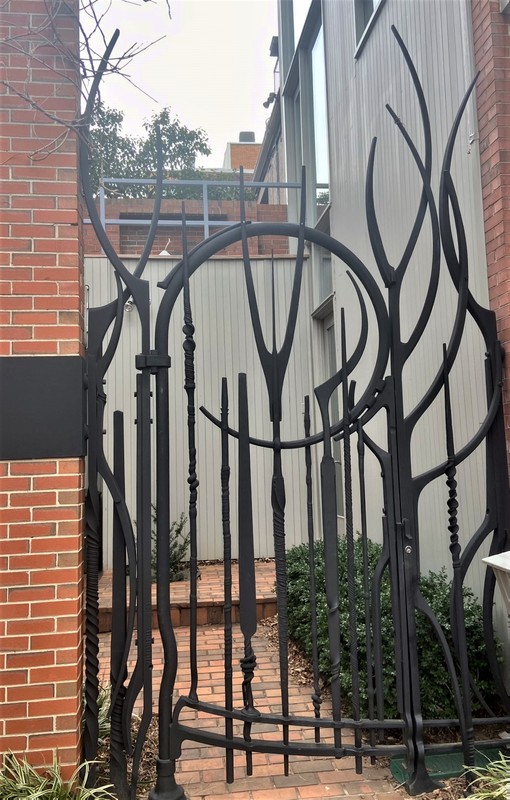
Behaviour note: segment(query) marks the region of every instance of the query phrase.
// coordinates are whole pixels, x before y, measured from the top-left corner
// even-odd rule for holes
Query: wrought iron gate
[[[334,238],[304,224],[304,179],[299,223],[246,223],[241,177],[241,221],[188,251],[184,211],[182,225],[183,259],[163,283],[155,330],[150,330],[148,283],[141,277],[155,237],[161,202],[162,172],[159,166],[154,212],[145,248],[133,274],[124,267],[100,224],[89,183],[87,143],[81,145],[81,166],[89,213],[100,242],[115,272],[118,296],[111,304],[90,310],[88,347],[89,427],[87,521],[87,601],[85,757],[93,760],[97,750],[98,643],[98,562],[101,532],[98,475],[102,478],[114,502],[110,773],[120,798],[133,797],[142,748],[152,715],[151,534],[151,423],[156,426],[157,612],[165,659],[159,695],[159,752],[157,785],[149,795],[154,800],[184,797],[174,777],[184,739],[225,748],[228,781],[234,781],[234,751],[245,751],[248,775],[252,772],[252,753],[280,753],[287,773],[289,755],[355,756],[358,771],[364,756],[406,754],[411,795],[433,789],[425,764],[424,726],[459,727],[464,762],[473,765],[476,723],[472,714],[472,698],[478,691],[471,673],[465,633],[463,584],[467,570],[487,538],[493,554],[508,548],[508,487],[501,402],[502,358],[493,313],[480,307],[467,288],[468,256],[460,209],[450,168],[457,129],[472,86],[460,106],[444,156],[438,201],[432,193],[430,124],[422,88],[406,47],[394,31],[414,84],[422,115],[425,149],[423,158],[395,113],[389,110],[411,153],[421,179],[421,199],[410,238],[399,265],[393,267],[386,256],[375,210],[373,185],[375,140],[368,159],[366,210],[371,246],[384,288],[359,258]],[[224,247],[241,242],[245,283],[255,342],[267,390],[271,436],[263,440],[250,433],[247,374],[238,375],[236,413],[229,413],[230,386],[227,377],[218,376],[219,412],[202,409],[221,442],[221,503],[224,552],[224,626],[225,696],[222,705],[201,700],[197,661],[197,473],[195,343],[190,277]],[[306,396],[302,439],[282,440],[282,393],[293,342],[302,286],[305,244],[318,245],[345,264],[359,304],[360,330],[356,346],[349,348],[344,311],[340,314],[339,370],[314,389],[321,429],[311,432],[311,399]],[[190,543],[190,689],[173,702],[178,655],[171,619],[169,587],[170,455],[171,450],[168,331],[180,297],[183,302],[183,342],[187,412]],[[290,713],[285,512],[286,500],[283,454],[290,449],[302,451],[309,538],[311,624],[314,674],[313,715],[296,717]],[[261,447],[272,453],[271,503],[277,592],[280,699],[278,709],[265,714],[257,707],[255,634],[257,625],[250,453]],[[103,383],[121,334],[124,305],[132,296],[141,329],[141,351],[136,357],[137,459],[136,536],[124,496],[123,415],[114,413],[115,453],[113,467],[107,463],[102,442],[105,399]],[[453,649],[420,590],[420,540],[418,504],[425,487],[442,475],[449,490],[444,525],[451,553]],[[293,286],[283,340],[277,347],[274,274],[272,342],[265,342],[248,248],[250,237],[284,235],[297,242]],[[427,326],[436,297],[441,266],[441,250],[457,295],[456,321],[429,389],[411,413],[404,412],[404,367]],[[450,395],[450,377],[468,316],[477,327],[485,344],[486,415],[471,440],[460,448],[455,446]],[[426,615],[441,645],[457,709],[457,720],[423,720],[416,635],[416,614]],[[485,442],[487,515],[462,551],[458,533],[456,474],[459,464]],[[432,270],[423,308],[412,334],[403,342],[400,326],[400,292],[426,217],[432,228]],[[421,475],[412,474],[411,435],[428,407],[442,396],[444,407],[446,459]],[[313,557],[315,537],[324,542],[332,716],[322,716],[318,676],[317,595]],[[381,469],[383,498],[382,553],[373,577],[368,573],[367,501],[364,462],[370,451]],[[398,718],[385,718],[380,592],[384,575],[390,580],[394,633]],[[341,637],[335,464],[332,453],[332,441],[340,441],[343,455],[347,559],[347,629]],[[233,707],[231,544],[236,528],[239,539],[240,625],[245,648],[241,662],[243,708]],[[509,724],[510,700],[503,682],[493,634],[492,611],[495,579],[488,569],[483,593],[484,627],[489,665],[500,700],[500,716],[488,712],[489,722]],[[354,545],[353,472],[357,472],[365,599],[363,609],[356,606]],[[189,708],[224,719],[224,735],[187,725],[182,710]],[[370,378],[359,391],[351,378],[370,340],[377,343]],[[234,445],[238,453],[239,516],[235,526],[230,519],[231,455]],[[320,530],[314,531],[312,484],[314,456],[319,462]],[[340,660],[343,641],[348,641],[351,691],[342,697]],[[384,418],[388,446],[377,444],[365,428],[378,414]],[[135,744],[131,740],[130,724],[135,701],[143,690],[143,709]],[[363,638],[367,656],[367,686],[360,686],[359,644]],[[295,726],[314,730],[314,741],[296,742],[290,735]],[[136,666],[128,676],[127,663],[136,619]],[[270,723],[280,730],[271,740],[258,735],[259,726]],[[332,418],[331,398],[337,391],[341,399],[340,419]],[[387,744],[387,731],[400,731],[401,743]],[[132,783],[128,785],[126,753],[132,755]],[[150,395],[155,390],[156,420],[150,419]],[[89,99],[89,117],[100,74]],[[359,698],[368,693],[367,711]]]

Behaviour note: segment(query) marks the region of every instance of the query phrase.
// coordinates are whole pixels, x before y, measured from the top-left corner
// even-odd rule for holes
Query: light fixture
[[[134,308],[135,304],[133,298],[129,297],[124,306],[124,310],[127,312],[132,312]]]
[[[159,253],[159,256],[170,256],[170,254],[167,249],[171,242],[171,239],[169,238],[166,244],[164,249]]]
[[[276,100],[276,95],[274,92],[270,92],[267,99],[263,104],[264,107],[267,108]]]

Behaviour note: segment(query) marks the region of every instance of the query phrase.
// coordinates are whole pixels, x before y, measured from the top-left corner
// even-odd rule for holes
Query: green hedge
[[[451,685],[442,649],[428,619],[417,612],[417,636],[420,665],[422,708],[424,718],[456,718],[457,714]],[[297,642],[308,656],[312,656],[309,591],[309,562],[308,545],[304,544],[288,550],[287,558],[289,634]],[[487,703],[497,703],[488,665],[482,627],[482,608],[470,589],[464,588],[465,619],[470,668],[476,684]],[[395,638],[391,607],[389,577],[385,569],[381,590],[381,621],[384,674],[385,718],[397,717],[396,677],[394,648]],[[363,555],[361,537],[355,537],[355,582],[357,617],[358,654],[362,716],[367,714],[367,664],[365,622],[365,604],[363,588]],[[450,621],[450,607],[451,585],[444,568],[438,573],[430,573],[420,579],[421,591],[440,624],[453,653],[453,645]],[[343,697],[351,697],[349,618],[347,598],[347,541],[341,538],[339,544],[341,658],[341,684]],[[327,680],[330,675],[330,664],[327,623],[327,607],[325,591],[324,550],[322,540],[315,543],[315,573],[316,577],[319,667],[322,677]],[[370,583],[383,547],[369,539],[367,543]],[[481,711],[475,704],[474,710]]]

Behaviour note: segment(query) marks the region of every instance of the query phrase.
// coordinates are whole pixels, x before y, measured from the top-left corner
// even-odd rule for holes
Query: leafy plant
[[[183,567],[186,560],[190,539],[189,532],[184,531],[187,519],[183,511],[178,519],[170,525],[169,534],[170,556],[169,562],[170,572],[170,581],[177,581],[182,580],[186,577]],[[156,528],[157,520],[155,505],[152,505],[152,516],[151,541],[152,545],[151,554],[151,577],[153,582],[156,582],[157,576],[157,532]]]
[[[111,698],[111,690],[109,685],[99,684],[98,702],[98,724],[99,728],[98,733],[100,740],[106,740],[109,736],[111,727],[111,723],[109,715],[109,711]]]
[[[93,111],[90,130],[90,174],[93,191],[97,192],[102,177],[135,178],[145,179],[156,176],[156,131],[159,126],[161,140],[164,172],[193,168],[197,155],[210,155],[207,136],[202,129],[191,129],[186,126],[166,107],[144,122],[144,136],[134,136],[125,134],[122,128],[124,117],[123,111],[110,108],[98,100]],[[130,185],[119,184],[106,187],[109,194],[131,197],[149,197],[154,188],[150,186]]]
[[[223,185],[208,185],[208,200],[231,200],[235,201],[240,199],[239,178],[239,171],[217,171],[194,167],[177,170],[172,170],[164,176],[168,179],[183,181],[189,180],[202,181],[212,181],[226,183],[235,182],[235,186]],[[190,185],[172,185],[164,187],[164,198],[196,199],[203,200],[203,190],[201,185],[196,186]],[[258,189],[250,186],[250,178],[245,176],[244,197],[245,201],[256,201]]]
[[[416,616],[418,654],[420,665],[422,707],[425,718],[455,718],[457,713],[443,651],[427,618],[418,612]],[[311,658],[312,652],[309,589],[309,574],[308,545],[304,544],[291,549],[287,554],[287,573],[289,634]],[[487,702],[495,701],[495,694],[487,662],[482,623],[482,609],[471,590],[464,588],[464,610],[470,669],[476,685]],[[380,588],[380,615],[383,675],[383,692],[386,718],[397,717],[397,701],[395,655],[395,638],[389,577],[385,569]],[[363,548],[361,538],[356,538],[354,545],[354,575],[356,622],[356,640],[362,713],[367,714],[368,685],[367,670],[367,642],[365,626],[365,614],[366,602],[363,578]],[[352,693],[350,650],[347,562],[347,541],[344,537],[338,542],[339,562],[341,661],[341,686],[343,696],[349,698]],[[319,540],[314,547],[317,596],[318,653],[320,673],[329,680],[331,668],[329,650],[328,615],[325,587],[324,546]],[[420,579],[420,589],[442,628],[452,651],[454,652],[450,616],[451,585],[443,568],[439,573],[430,573]],[[380,544],[367,540],[367,555],[370,586],[383,549]],[[371,627],[369,640],[373,648],[373,628]]]
[[[499,800],[499,798],[506,799],[510,797],[510,757],[504,755],[500,752],[500,758],[492,761],[488,759],[486,764],[482,766],[465,768],[475,777],[469,787],[470,795],[469,793],[470,800]]]
[[[78,767],[68,781],[63,781],[60,765],[55,756],[52,766],[40,773],[25,760],[20,760],[11,752],[7,752],[4,757],[3,765],[0,769],[0,800],[114,800],[115,796],[108,790],[114,787],[110,784],[93,788],[87,788],[83,785],[87,779],[90,765],[86,763]]]

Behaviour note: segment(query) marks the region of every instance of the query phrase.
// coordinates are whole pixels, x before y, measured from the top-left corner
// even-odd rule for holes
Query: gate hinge
[[[149,354],[138,354],[135,358],[135,367],[140,370],[150,368],[152,374],[156,374],[159,368],[171,368],[171,357],[168,355],[162,355],[152,352]]]

